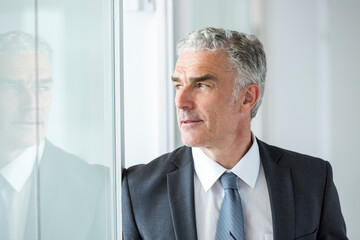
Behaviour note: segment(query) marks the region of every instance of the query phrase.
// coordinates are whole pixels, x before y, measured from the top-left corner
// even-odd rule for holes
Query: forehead
[[[52,74],[51,65],[50,61],[46,55],[40,52],[38,53],[36,62],[35,57],[35,52],[31,51],[26,51],[28,52],[23,52],[11,54],[0,55],[0,77],[21,80],[33,80],[38,70],[39,78],[49,78]]]
[[[173,75],[177,77],[181,77],[181,75],[204,74],[213,74],[215,75],[225,73],[233,72],[232,64],[230,62],[225,52],[221,51],[210,52],[205,50],[203,51],[198,51],[186,50],[180,54],[176,64],[174,73]]]

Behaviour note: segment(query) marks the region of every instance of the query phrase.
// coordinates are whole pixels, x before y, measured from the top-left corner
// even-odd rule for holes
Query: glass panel
[[[27,222],[36,223],[37,214],[34,207],[34,198],[36,186],[33,181],[34,173],[33,169],[35,165],[38,148],[37,139],[43,134],[45,126],[38,118],[37,103],[39,99],[36,95],[38,89],[35,83],[35,40],[34,35],[35,25],[34,2],[21,0],[14,1],[0,1],[0,8],[0,123],[0,239],[23,239],[24,235],[36,236],[37,228],[35,224],[31,229],[31,233],[26,231]],[[43,73],[44,79],[48,78],[48,61],[43,60],[44,69]],[[47,105],[41,107],[44,109],[41,121],[46,121],[48,109]],[[49,90],[42,92],[41,99],[49,99]],[[46,83],[47,87],[52,83]]]
[[[113,239],[115,235],[114,210],[115,183],[113,172],[115,164],[114,125],[114,67],[112,0],[91,0],[86,2],[79,0],[43,0],[32,2],[25,0],[0,1],[0,239]]]

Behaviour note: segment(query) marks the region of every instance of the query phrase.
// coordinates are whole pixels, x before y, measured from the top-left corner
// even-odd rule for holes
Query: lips
[[[184,128],[184,127],[187,128],[192,128],[198,126],[200,126],[198,125],[204,122],[201,120],[181,120],[181,127]]]
[[[181,126],[194,126],[196,125],[205,122],[201,119],[203,118],[197,113],[192,111],[185,111],[182,110],[178,111],[178,119]]]
[[[181,123],[189,124],[192,123],[198,123],[203,121],[200,120],[182,120]]]

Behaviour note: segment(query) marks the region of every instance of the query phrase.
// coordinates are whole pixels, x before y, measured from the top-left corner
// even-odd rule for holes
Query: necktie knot
[[[237,177],[234,173],[228,172],[226,173],[224,173],[220,178],[220,182],[221,182],[224,189],[237,189]]]

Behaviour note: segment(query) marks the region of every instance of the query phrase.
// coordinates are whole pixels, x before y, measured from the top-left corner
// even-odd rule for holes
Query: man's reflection
[[[49,59],[44,53],[39,52],[37,57],[38,69],[35,65],[35,52],[30,50],[26,50],[15,53],[4,53],[0,55],[0,116],[0,132],[2,133],[0,137],[1,159],[0,167],[6,165],[10,160],[15,159],[29,147],[35,144],[36,140],[43,140],[47,125],[51,101],[52,74]],[[34,81],[37,75],[38,81]]]
[[[0,35],[0,206],[0,230],[0,239],[35,239],[37,235],[42,239],[106,239],[106,224],[107,215],[105,199],[105,182],[107,171],[103,166],[90,165],[73,155],[65,152],[45,139],[47,125],[51,103],[52,76],[51,61],[51,49],[45,41],[39,39],[36,52],[35,50],[35,39],[32,35],[16,31]],[[40,159],[36,168],[36,159]]]

